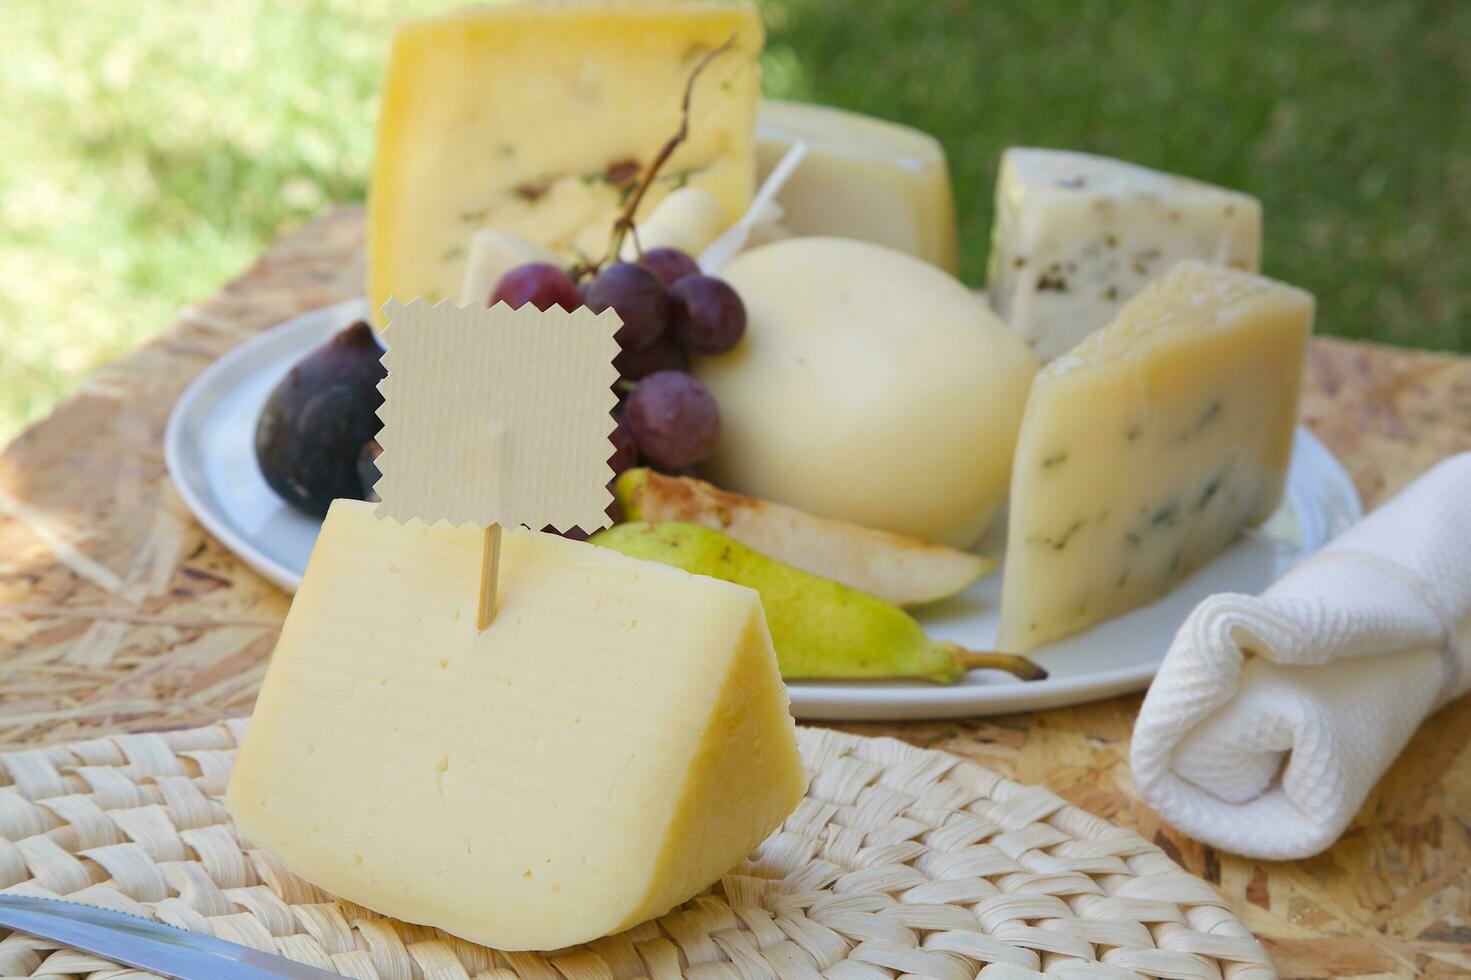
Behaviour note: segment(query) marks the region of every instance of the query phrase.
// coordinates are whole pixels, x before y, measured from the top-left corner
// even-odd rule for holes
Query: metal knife
[[[62,900],[0,894],[0,925],[130,966],[181,980],[342,980],[341,975],[274,955],[122,912]]]

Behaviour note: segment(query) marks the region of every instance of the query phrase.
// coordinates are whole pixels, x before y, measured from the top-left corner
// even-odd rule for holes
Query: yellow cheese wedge
[[[1126,304],[1112,323],[1039,372],[1030,394],[1015,456],[998,646],[1010,652],[1023,652],[1154,600],[1222,549],[1243,527],[1265,520],[1280,503],[1291,453],[1305,348],[1312,326],[1315,302],[1307,292],[1250,274],[1186,260]]]
[[[784,211],[783,227],[796,235],[856,238],[906,252],[953,273],[957,272],[958,252],[955,209],[944,151],[938,141],[921,131],[895,123],[826,106],[769,100],[761,102],[757,124],[758,158],[762,180],[796,142],[806,141],[810,151],[777,198]]]
[[[471,233],[484,227],[512,233],[570,258],[601,257],[626,196],[659,149],[678,130],[682,95],[689,75],[702,56],[734,36],[736,46],[710,64],[695,86],[688,139],[672,155],[640,208],[647,215],[670,190],[687,185],[711,191],[732,221],[746,211],[754,188],[754,124],[760,81],[756,60],[764,40],[760,18],[753,4],[708,0],[592,0],[576,3],[527,3],[484,5],[404,26],[395,36],[383,90],[369,203],[368,279],[374,311],[391,295],[405,301],[421,295],[431,302],[460,294]]]
[[[244,836],[326,891],[380,912],[502,949],[551,949],[597,938],[654,917],[693,896],[743,860],[795,807],[805,788],[792,719],[758,596],[750,590],[543,533],[504,531],[497,617],[483,633],[474,628],[481,531],[377,520],[370,504],[339,500],[331,508],[283,630],[229,785],[226,804]]]

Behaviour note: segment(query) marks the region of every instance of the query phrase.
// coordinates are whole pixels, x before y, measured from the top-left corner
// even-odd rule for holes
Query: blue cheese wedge
[[[994,309],[1045,363],[1072,348],[1086,336],[1111,321],[1122,305],[1181,259],[1191,258],[1236,269],[1259,271],[1261,247],[1261,209],[1258,200],[1248,195],[1109,158],[1082,153],[1029,148],[1011,148],[1004,153],[996,191],[996,211],[987,290]]]
[[[1030,394],[1015,455],[998,646],[1010,652],[1025,652],[1157,599],[1226,546],[1243,528],[1264,521],[1280,504],[1291,452],[1304,354],[1314,315],[1314,299],[1307,292],[1260,277],[1187,259],[1126,304],[1114,321],[1038,373]]]

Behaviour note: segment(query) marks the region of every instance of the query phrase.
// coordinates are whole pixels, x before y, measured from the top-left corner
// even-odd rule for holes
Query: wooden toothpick
[[[496,609],[502,529],[499,523],[486,527],[484,531],[477,612],[477,630],[484,631],[495,618]]]

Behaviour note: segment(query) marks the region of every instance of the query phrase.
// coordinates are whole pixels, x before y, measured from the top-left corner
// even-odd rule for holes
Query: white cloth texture
[[[1222,850],[1263,859],[1297,859],[1319,853],[1337,841],[1375,784],[1429,713],[1471,687],[1471,452],[1441,463],[1291,571],[1261,595],[1219,594],[1202,601],[1179,630],[1143,703],[1132,738],[1131,765],[1144,801],[1179,830]]]

